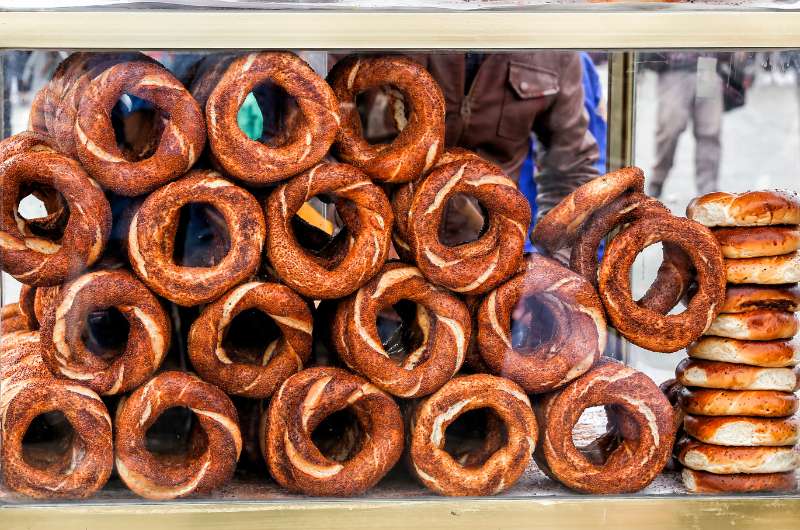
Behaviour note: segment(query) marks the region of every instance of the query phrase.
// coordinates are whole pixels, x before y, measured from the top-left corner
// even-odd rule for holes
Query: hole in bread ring
[[[169,371],[161,373],[136,390],[118,406],[115,425],[115,455],[117,471],[127,486],[136,494],[149,499],[160,500],[184,497],[208,492],[230,480],[242,449],[242,441],[235,407],[226,394],[216,387],[188,373]],[[177,452],[167,450],[163,455],[148,449],[147,433],[161,415],[176,407],[185,407],[193,413],[196,423],[187,451]]]
[[[353,55],[338,61],[328,74],[328,80],[339,102],[341,125],[337,137],[335,149],[341,159],[363,170],[376,180],[387,182],[406,182],[419,178],[431,168],[444,149],[445,115],[445,102],[440,87],[426,69],[410,59],[400,56],[359,56]],[[357,96],[364,91],[388,85],[392,87],[401,94],[403,98],[391,97],[392,101],[402,103],[397,105],[392,104],[393,118],[400,132],[389,144],[371,145],[363,136],[361,119],[356,103]]]
[[[403,443],[403,424],[399,408],[392,398],[362,378],[337,368],[317,367],[304,370],[288,378],[273,397],[261,431],[262,447],[273,478],[282,486],[291,491],[320,496],[351,496],[365,491],[377,483],[396,463],[401,455]],[[314,433],[326,419],[348,408],[356,418],[360,440],[340,459],[325,455],[316,444]],[[320,442],[321,433],[317,432],[316,441]]]
[[[610,242],[600,266],[599,289],[606,311],[615,328],[631,342],[649,350],[663,352],[673,352],[685,347],[705,332],[718,313],[725,297],[725,280],[723,259],[717,243],[710,231],[703,226],[688,219],[666,216],[639,219],[622,231]],[[685,311],[675,315],[665,315],[637,304],[631,296],[630,271],[635,257],[645,248],[658,242],[673,244],[678,247],[688,256],[697,272],[698,291],[689,302]]]
[[[537,422],[524,391],[510,380],[484,374],[453,378],[435,393],[416,405],[411,424],[409,455],[413,472],[422,484],[439,494],[451,496],[481,496],[497,494],[513,486],[521,476],[530,461],[537,437]],[[480,409],[489,409],[502,424],[490,429],[487,439],[477,451],[468,452],[457,461],[447,449],[447,430],[461,416]]]

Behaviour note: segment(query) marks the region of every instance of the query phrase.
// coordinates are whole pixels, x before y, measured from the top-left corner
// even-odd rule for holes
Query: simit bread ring
[[[535,454],[536,461],[545,473],[572,489],[588,493],[621,493],[638,491],[650,483],[669,461],[675,435],[672,406],[662,392],[646,375],[607,358],[601,358],[590,371],[561,389],[545,395],[534,405],[540,427],[541,441]],[[613,410],[622,440],[604,452],[606,457],[601,463],[590,459],[575,447],[572,435],[573,426],[578,422],[584,410],[594,406],[605,406]]]
[[[564,247],[570,246],[578,235],[585,222],[593,212],[607,205],[626,192],[634,192],[643,193],[644,175],[641,169],[634,167],[626,167],[591,180],[571,193],[539,220],[530,235],[532,243],[539,248],[551,254]]]
[[[723,475],[693,470],[686,467],[682,472],[682,478],[688,491],[692,493],[744,493],[767,492],[794,492],[797,488],[797,479],[794,471],[781,473],[753,474],[737,474]]]
[[[419,268],[430,281],[464,295],[485,293],[494,288],[519,269],[522,259],[526,232],[530,222],[530,205],[511,179],[504,175],[499,167],[475,157],[465,157],[435,168],[419,184],[408,213],[408,242]],[[478,200],[488,213],[488,230],[475,240],[453,247],[443,244],[439,238],[439,228],[448,200],[458,194],[468,195]]]
[[[420,482],[428,488],[442,495],[455,496],[479,496],[497,494],[513,486],[529,464],[537,439],[537,424],[528,398],[519,386],[507,379],[484,374],[476,374],[454,378],[431,396],[420,403],[414,411],[409,432],[409,454],[413,471]],[[447,427],[465,412],[489,408],[505,433],[495,451],[488,450],[467,463],[455,459],[445,448]]]
[[[319,367],[304,370],[287,379],[272,399],[261,431],[263,451],[272,476],[282,486],[292,491],[319,496],[351,496],[365,491],[377,483],[396,463],[401,455],[403,442],[403,424],[399,408],[392,398],[362,378],[337,368]],[[337,412],[348,408],[354,413],[357,423],[355,441],[334,457],[322,453],[312,439],[312,433],[327,418]]]
[[[161,365],[170,343],[171,327],[168,315],[154,295],[133,275],[125,271],[98,271],[82,275],[61,289],[53,311],[48,312],[42,326],[43,360],[54,374],[80,383],[103,395],[112,395],[127,392],[145,383]],[[115,308],[127,322],[129,328],[122,352],[113,358],[96,354],[87,344],[88,319],[93,312]]]
[[[441,90],[431,75],[419,64],[407,58],[399,56],[367,57],[353,55],[338,61],[328,75],[328,80],[339,102],[339,111],[341,115],[341,126],[338,132],[335,149],[339,158],[363,170],[375,180],[389,182],[408,182],[421,177],[432,167],[444,149],[445,135],[445,101]],[[371,145],[363,138],[361,120],[356,103],[356,98],[361,92],[389,85],[394,91],[394,120],[400,134],[388,145]]]
[[[25,131],[6,138],[0,142],[0,163],[15,155],[32,151],[55,151],[52,141],[49,138],[38,132]]]
[[[541,393],[560,387],[587,372],[600,357],[606,345],[607,331],[602,305],[596,293],[588,281],[549,258],[534,253],[528,258],[525,270],[489,294],[482,303],[478,312],[477,343],[481,357],[494,373],[510,379],[521,385],[527,393]],[[526,346],[516,347],[512,344],[511,322],[514,309],[532,298],[548,310],[553,320],[553,329],[543,329],[540,334],[544,339],[532,348]],[[545,327],[550,323],[534,322],[529,328]]]
[[[160,65],[138,61],[116,64],[92,80],[82,99],[74,128],[77,152],[84,166],[104,187],[122,195],[133,196],[150,192],[188,171],[199,157],[205,143],[205,132],[200,107],[179,81]],[[151,156],[138,161],[127,160],[118,147],[110,115],[112,108],[125,92],[150,102],[164,115],[168,117],[157,145]]]
[[[351,298],[340,303],[334,320],[333,339],[340,357],[350,368],[359,373],[384,390],[396,396],[407,398],[425,396],[437,390],[451,378],[462,366],[471,335],[470,315],[465,305],[454,296],[428,283],[416,267],[395,262],[386,265],[375,277],[362,287]],[[408,300],[417,304],[417,315],[423,337],[422,344],[407,355],[401,364],[396,363],[383,348],[376,324],[378,313],[402,300]]]
[[[727,285],[726,296],[720,313],[740,313],[750,311],[754,309],[772,309],[791,312],[800,311],[800,288],[796,285],[784,286]]]
[[[113,465],[112,427],[108,412],[100,397],[89,389],[74,383],[53,378],[41,358],[43,349],[38,332],[26,332],[5,339],[0,350],[0,382],[3,388],[3,397],[0,406],[2,440],[0,456],[4,484],[10,489],[27,496],[40,499],[63,498],[87,498],[97,492],[108,481]],[[50,451],[29,447],[25,440],[34,420],[39,416],[51,412],[62,412],[73,432],[59,450]]]
[[[758,309],[747,312],[727,314],[721,313],[712,321],[706,333],[711,335],[743,340],[769,340],[788,339],[797,334],[800,323],[795,313],[784,311],[768,309]]]
[[[610,320],[620,333],[633,343],[652,351],[672,352],[683,348],[703,334],[719,311],[725,296],[724,264],[719,247],[710,231],[701,225],[687,219],[668,216],[642,218],[614,237],[608,247],[600,268],[599,284],[601,297]],[[646,247],[660,241],[676,245],[687,254],[697,272],[698,291],[689,302],[685,311],[675,315],[666,315],[637,305],[631,296],[630,275],[631,267],[638,253]]]
[[[769,285],[793,283],[800,282],[800,252],[795,252],[787,255],[737,259],[725,259],[727,281],[736,284],[748,283]]]
[[[796,470],[800,465],[800,452],[792,447],[730,447],[705,444],[686,437],[677,444],[678,458],[687,468],[717,474],[752,473],[783,473]]]
[[[740,193],[715,192],[694,199],[687,207],[687,217],[706,226],[760,226],[785,224],[790,225],[800,225],[800,198],[795,192],[784,190],[772,190],[770,191],[755,191]]]
[[[47,94],[48,86],[44,85],[36,94],[31,104],[28,121],[28,131],[47,136],[49,135],[45,118],[45,101]]]
[[[570,268],[588,280],[597,288],[598,250],[601,243],[615,228],[635,221],[644,217],[660,215],[669,215],[670,211],[660,202],[641,193],[635,192],[622,195],[594,213],[577,236],[572,248],[570,258]],[[664,248],[664,257],[655,280],[638,304],[659,313],[667,313],[676,305],[688,288],[691,281],[689,260],[679,247],[667,243]]]
[[[268,221],[267,253],[270,261],[282,281],[304,296],[319,299],[339,298],[352,293],[378,272],[387,258],[391,241],[390,237],[393,218],[389,202],[382,190],[370,181],[364,173],[347,164],[321,163],[310,170],[286,182],[271,193],[266,204],[266,214]],[[291,225],[291,220],[304,203],[316,195],[327,195],[333,198],[349,232],[349,245],[337,251],[338,259],[330,260],[314,255],[300,246]]]
[[[188,351],[192,364],[202,378],[218,386],[227,393],[253,398],[268,398],[287,377],[302,369],[310,354],[312,341],[312,317],[308,304],[287,287],[276,283],[248,282],[233,289],[205,308],[192,325],[189,335]],[[234,317],[247,310],[256,310],[264,313],[272,319],[280,330],[281,336],[273,340],[252,362],[242,361],[241,357],[234,357],[235,351],[228,351],[223,342]]]
[[[117,471],[127,486],[136,494],[149,499],[164,500],[206,493],[226,483],[232,476],[242,449],[242,441],[235,407],[227,396],[216,387],[186,372],[167,371],[159,374],[120,403],[115,417],[115,457]],[[189,441],[190,451],[185,457],[161,456],[147,449],[145,437],[146,432],[165,411],[174,407],[186,407],[194,413],[197,423]]]
[[[763,418],[739,416],[712,417],[708,416],[696,416],[687,414],[684,419],[684,428],[687,434],[702,442],[718,445],[729,446],[791,446],[797,443],[800,438],[800,424],[796,418]]]
[[[111,212],[108,202],[99,187],[83,170],[77,162],[53,152],[41,151],[31,151],[11,157],[0,165],[0,262],[0,267],[23,283],[37,286],[58,284],[91,266],[100,256],[108,239],[111,228]],[[26,185],[30,184],[51,187],[63,196],[68,206],[69,216],[59,241],[38,236],[31,225],[18,214],[18,204]]]
[[[783,417],[793,415],[798,409],[798,398],[793,393],[767,390],[740,390],[734,391],[683,387],[680,393],[680,403],[684,410],[691,414],[713,416],[729,416],[734,415],[768,417]]]
[[[20,307],[18,303],[13,303],[11,304],[6,304],[0,308],[0,336],[6,335],[11,333],[23,331],[24,332],[32,330],[27,319],[20,311]]]
[[[796,226],[767,226],[763,227],[741,228],[717,228],[712,231],[720,244],[724,257],[729,258],[745,258],[781,255],[794,252],[800,249],[800,229]]]
[[[788,392],[794,391],[798,384],[798,376],[792,368],[766,368],[722,362],[699,360],[689,358],[683,360],[676,369],[676,377],[685,386],[690,386],[736,390],[772,390]]]
[[[322,160],[335,138],[340,121],[336,98],[328,85],[298,56],[289,52],[260,52],[241,56],[232,61],[209,96],[205,107],[210,147],[215,158],[229,175],[253,185],[264,185],[285,179],[308,169]],[[266,145],[248,138],[237,124],[237,114],[248,94],[259,85],[268,81],[275,83],[296,100],[302,117],[288,135],[286,142],[280,145]]]
[[[793,366],[800,363],[800,339],[769,341],[749,341],[715,337],[703,337],[688,347],[688,355],[693,358],[766,367],[782,367]]]
[[[136,213],[130,226],[128,241],[128,253],[132,267],[145,284],[158,294],[180,305],[190,306],[206,303],[219,297],[232,287],[255,273],[259,266],[266,229],[263,214],[255,198],[245,190],[234,185],[213,171],[194,170],[176,182],[170,183],[149,195]],[[230,248],[220,262],[210,267],[189,267],[176,264],[172,256],[181,208],[192,203],[205,203],[214,207],[224,220],[229,234]]]

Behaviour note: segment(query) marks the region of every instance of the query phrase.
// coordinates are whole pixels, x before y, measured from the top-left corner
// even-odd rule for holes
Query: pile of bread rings
[[[694,221],[670,216],[665,208],[642,194],[642,172],[630,167],[586,183],[547,215],[531,236],[543,254],[522,255],[531,213],[525,197],[498,167],[470,152],[444,149],[444,101],[439,87],[423,67],[400,56],[351,56],[336,63],[325,81],[292,52],[258,52],[204,57],[186,86],[146,55],[76,53],[67,58],[33,102],[29,130],[0,142],[0,267],[24,284],[18,303],[3,307],[0,346],[0,463],[4,487],[34,499],[88,497],[99,491],[114,471],[134,493],[153,500],[205,495],[231,480],[240,458],[264,462],[271,477],[289,491],[321,496],[356,495],[372,487],[405,456],[408,469],[424,487],[443,495],[492,495],[512,488],[533,459],[546,474],[574,490],[591,493],[631,493],[648,485],[669,462],[677,425],[671,403],[647,376],[601,355],[606,347],[606,314],[625,337],[658,351],[674,351],[700,337],[716,316],[724,301],[724,264],[712,232]],[[281,87],[297,103],[278,135],[261,142],[250,138],[237,126],[237,113],[248,95],[266,82]],[[485,208],[487,225],[476,239],[453,247],[441,243],[437,232],[449,200],[457,194],[471,196]],[[389,143],[374,146],[364,139],[355,98],[365,90],[393,86],[390,105],[399,135]],[[333,200],[345,228],[319,249],[310,249],[297,215],[314,196]],[[667,248],[657,284],[639,304],[632,300],[626,275],[638,250],[662,240]],[[191,411],[195,419],[182,454],[161,454],[148,435],[177,406]],[[38,415],[61,412],[74,432],[57,451],[32,451],[24,441]],[[114,108],[124,95],[148,103],[158,114],[135,138],[118,139]],[[607,431],[591,448],[576,448],[571,432],[586,408],[604,405],[609,420]],[[404,301],[412,304],[402,348],[383,337],[378,322]],[[474,411],[484,411],[487,420],[480,444],[459,444],[448,428]],[[186,210],[206,212],[205,244],[194,247],[181,227]],[[17,205],[32,194],[48,209],[45,216],[26,220]],[[696,278],[698,287],[685,314],[665,316]],[[626,228],[611,242],[597,274],[596,247],[607,233],[624,224]],[[337,437],[324,439],[334,418],[346,413],[352,418]],[[572,271],[549,256],[572,245]],[[116,320],[128,331],[109,342]]]
[[[775,491],[794,491],[798,485],[795,470],[800,467],[800,453],[794,446],[800,439],[800,423],[794,415],[798,409],[798,397],[794,394],[800,387],[800,343],[797,338],[800,294],[797,284],[800,280],[800,199],[795,195],[779,191],[760,191],[739,194],[713,193],[695,199],[686,210],[689,217],[711,228],[725,255],[727,290],[721,311],[703,337],[689,346],[688,357],[677,368],[673,391],[683,414],[684,435],[676,447],[676,454],[682,465],[684,483],[689,491],[705,493]]]

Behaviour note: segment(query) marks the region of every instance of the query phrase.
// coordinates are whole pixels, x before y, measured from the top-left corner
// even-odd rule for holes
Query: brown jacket
[[[588,117],[584,108],[581,61],[578,53],[560,52],[486,54],[469,90],[465,95],[465,54],[433,54],[413,57],[424,64],[443,89],[446,102],[446,143],[450,146],[459,146],[470,149],[500,165],[514,179],[518,178],[521,166],[528,152],[531,131],[544,149],[537,153],[537,200],[540,216],[582,184],[598,175],[593,166],[598,157],[598,146],[588,130]]]

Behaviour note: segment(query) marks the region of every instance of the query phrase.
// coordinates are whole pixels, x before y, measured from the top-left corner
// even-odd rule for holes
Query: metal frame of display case
[[[364,49],[609,49],[609,157],[612,167],[632,163],[633,146],[635,50],[675,48],[800,48],[800,11],[727,11],[659,12],[601,11],[447,12],[237,11],[92,10],[75,12],[0,12],[0,49]],[[740,529],[795,529],[800,527],[800,498],[796,496],[569,496],[510,498],[440,498],[368,500],[360,499],[333,500],[297,499],[254,502],[239,501],[154,503],[143,501],[114,504],[88,501],[62,504],[0,504],[0,529],[18,528],[67,530],[93,528],[137,529],[296,528],[409,528],[514,528],[707,529],[734,526]]]

